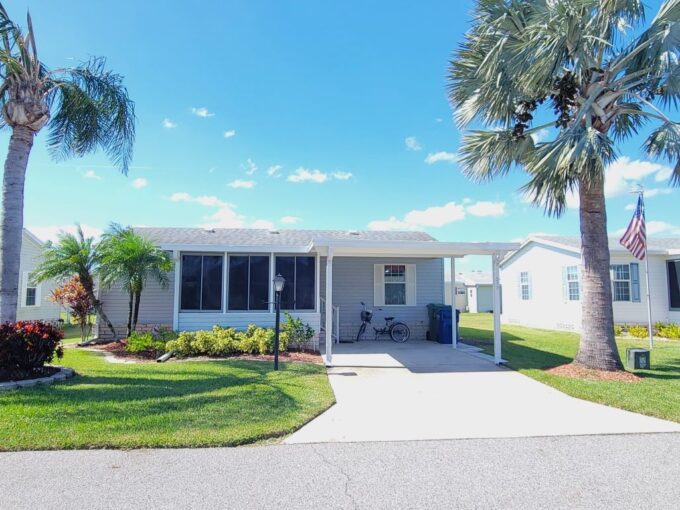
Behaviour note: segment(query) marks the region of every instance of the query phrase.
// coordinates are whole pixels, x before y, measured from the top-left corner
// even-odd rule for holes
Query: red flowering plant
[[[7,380],[18,380],[47,375],[54,370],[44,366],[56,357],[61,358],[64,352],[60,342],[63,338],[63,332],[53,325],[40,321],[19,321],[14,323],[5,323],[0,325],[0,381]]]

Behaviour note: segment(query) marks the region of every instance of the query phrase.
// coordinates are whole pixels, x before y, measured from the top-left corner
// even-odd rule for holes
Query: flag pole
[[[649,347],[652,351],[654,342],[653,338],[652,315],[649,274],[649,263],[648,244],[645,235],[645,267],[646,289],[648,322]],[[642,189],[639,191],[642,204],[642,213],[646,225],[646,220],[645,211],[646,207],[644,201],[644,190]]]

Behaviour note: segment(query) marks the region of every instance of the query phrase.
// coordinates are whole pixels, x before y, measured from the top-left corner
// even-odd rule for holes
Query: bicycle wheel
[[[399,343],[403,343],[407,341],[410,337],[410,330],[406,324],[400,322],[396,322],[391,325],[389,332],[391,339],[395,342]]]
[[[366,322],[363,322],[360,327],[356,338],[356,342],[358,342],[361,340],[364,333],[366,329]]]

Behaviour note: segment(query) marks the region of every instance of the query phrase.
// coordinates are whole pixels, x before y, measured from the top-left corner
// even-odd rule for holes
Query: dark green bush
[[[176,356],[180,357],[199,356],[224,357],[239,354],[269,354],[273,353],[274,337],[274,330],[270,328],[263,328],[253,325],[249,325],[246,331],[239,331],[233,328],[226,328],[215,325],[211,331],[180,332],[176,340],[169,341],[166,345],[167,352],[174,351]],[[282,331],[280,335],[279,351],[286,351],[288,344],[288,332]]]
[[[282,328],[288,335],[289,344],[294,345],[300,349],[309,349],[310,343],[314,336],[314,330],[310,325],[305,323],[299,318],[294,318],[290,313],[286,312],[285,315],[285,321]]]
[[[157,338],[150,332],[145,333],[133,332],[128,338],[125,348],[127,352],[138,354],[147,354],[151,356],[158,356],[166,352],[166,341]]]

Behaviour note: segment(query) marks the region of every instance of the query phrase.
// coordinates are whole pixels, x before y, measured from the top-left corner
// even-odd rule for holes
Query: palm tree
[[[25,176],[29,157],[35,136],[44,126],[48,126],[47,146],[53,157],[58,160],[89,153],[99,148],[103,149],[125,175],[132,156],[135,122],[134,107],[120,76],[105,69],[105,60],[94,58],[77,67],[51,70],[38,58],[34,32],[30,15],[27,19],[27,30],[25,34],[10,18],[0,2],[0,106],[4,115],[0,122],[0,128],[8,127],[12,132],[4,168],[0,241],[0,322],[15,321],[18,295],[19,259],[22,238]]]
[[[579,193],[582,264],[582,333],[576,363],[595,369],[614,370],[623,368],[614,341],[612,302],[604,188],[605,168],[617,158],[616,146],[633,138],[643,126],[651,129],[642,148],[651,157],[667,159],[674,167],[670,183],[680,185],[680,126],[663,112],[677,107],[680,96],[680,72],[678,65],[680,42],[680,0],[666,0],[649,26],[644,26],[644,8],[639,0],[478,0],[473,15],[473,24],[449,64],[449,98],[461,129],[474,123],[485,128],[467,130],[460,151],[460,162],[466,174],[477,181],[488,181],[522,167],[530,179],[522,189],[535,204],[543,206],[547,214],[559,217],[565,210],[569,194]],[[548,141],[535,142],[531,136],[547,128],[552,135]],[[538,126],[533,117],[547,121]]]
[[[135,233],[131,227],[123,228],[117,224],[112,224],[100,243],[101,260],[100,271],[103,284],[110,286],[119,282],[128,293],[129,299],[129,304],[127,328],[127,337],[135,330],[138,319],[141,295],[149,278],[153,278],[163,287],[168,286],[168,273],[173,267],[173,261],[168,252],[162,250],[149,240]]]
[[[102,303],[96,296],[94,280],[100,268],[101,256],[93,238],[84,236],[82,229],[78,224],[76,235],[65,232],[60,233],[56,244],[48,244],[43,251],[43,260],[35,270],[34,277],[38,282],[50,279],[67,280],[76,275],[85,290],[100,320],[105,323],[116,340],[117,336],[115,329],[103,310]]]

